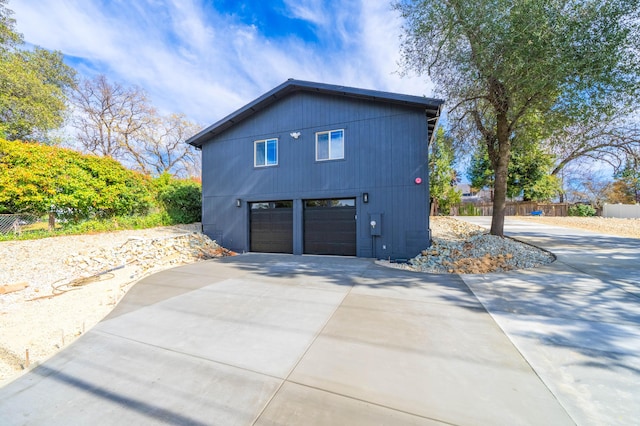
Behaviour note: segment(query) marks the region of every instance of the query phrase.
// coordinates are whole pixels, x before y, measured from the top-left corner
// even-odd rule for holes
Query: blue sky
[[[256,0],[243,2],[224,0],[10,0],[8,7],[14,11],[18,31],[22,33],[27,43],[62,52],[68,62],[84,77],[104,73],[110,80],[143,88],[149,95],[153,104],[164,112],[184,113],[192,120],[204,125],[209,125],[288,79],[292,78],[418,95],[432,96],[432,86],[425,77],[402,77],[398,74],[400,19],[387,0]]]

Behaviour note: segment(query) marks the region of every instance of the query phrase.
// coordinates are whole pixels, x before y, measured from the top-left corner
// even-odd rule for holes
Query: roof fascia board
[[[206,141],[252,115],[264,109],[278,100],[293,92],[300,91],[306,91],[380,102],[397,104],[424,109],[432,116],[439,116],[441,107],[444,101],[437,99],[357,88],[290,79],[220,120],[188,139],[186,142],[196,147],[201,147]]]

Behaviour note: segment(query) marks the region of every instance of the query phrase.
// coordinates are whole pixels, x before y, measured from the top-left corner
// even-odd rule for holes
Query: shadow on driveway
[[[601,235],[592,232],[528,222],[519,222],[514,218],[506,218],[505,234],[553,252],[557,258],[556,262],[543,267],[500,274],[468,275],[463,278],[496,321],[578,424],[635,424],[640,415],[640,406],[637,402],[640,388],[640,239]],[[491,218],[461,218],[486,226]]]

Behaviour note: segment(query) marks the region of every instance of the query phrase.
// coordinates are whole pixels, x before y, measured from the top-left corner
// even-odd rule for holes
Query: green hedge
[[[153,187],[148,177],[127,169],[116,161],[110,158],[87,155],[68,149],[18,141],[8,141],[0,139],[0,213],[28,212],[35,214],[44,214],[53,210],[58,217],[76,222],[85,219],[147,214],[154,205]]]
[[[575,216],[588,217],[595,216],[596,210],[592,206],[583,204],[576,204],[568,208],[568,216]]]
[[[58,220],[58,228],[52,233],[43,229],[15,236],[1,235],[0,240],[19,238],[35,238],[53,235],[77,234],[124,229],[134,229],[182,223],[193,223],[201,220],[201,184],[191,179],[175,179],[166,174],[154,179],[126,168],[113,159],[82,154],[72,150],[18,141],[7,141],[0,138],[0,213],[27,213],[44,216],[53,210]]]
[[[201,185],[193,180],[187,179],[173,179],[168,174],[164,174],[157,178],[154,182],[157,189],[157,198],[163,208],[174,223],[191,223],[201,221],[202,202]]]

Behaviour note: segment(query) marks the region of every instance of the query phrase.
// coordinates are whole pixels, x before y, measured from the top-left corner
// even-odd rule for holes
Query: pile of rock
[[[430,218],[430,227],[434,238],[450,240],[463,240],[472,237],[472,236],[486,233],[486,229],[474,224],[448,216],[438,216]]]
[[[142,238],[132,237],[119,247],[111,248],[99,248],[93,251],[86,253],[75,254],[67,258],[64,263],[80,272],[91,273],[98,273],[115,269],[123,266],[132,267],[132,278],[140,277],[156,269],[170,267],[218,257],[233,255],[236,254],[223,248],[203,234],[199,233],[193,233],[184,235],[156,238]]]
[[[439,218],[431,223],[434,234],[432,241],[432,246],[425,250],[418,256],[410,260],[410,265],[413,269],[426,272],[441,273],[476,274],[507,271],[517,269],[531,268],[539,265],[551,263],[554,259],[553,255],[537,248],[511,239],[488,235],[484,229],[463,221],[459,221],[452,218]]]

